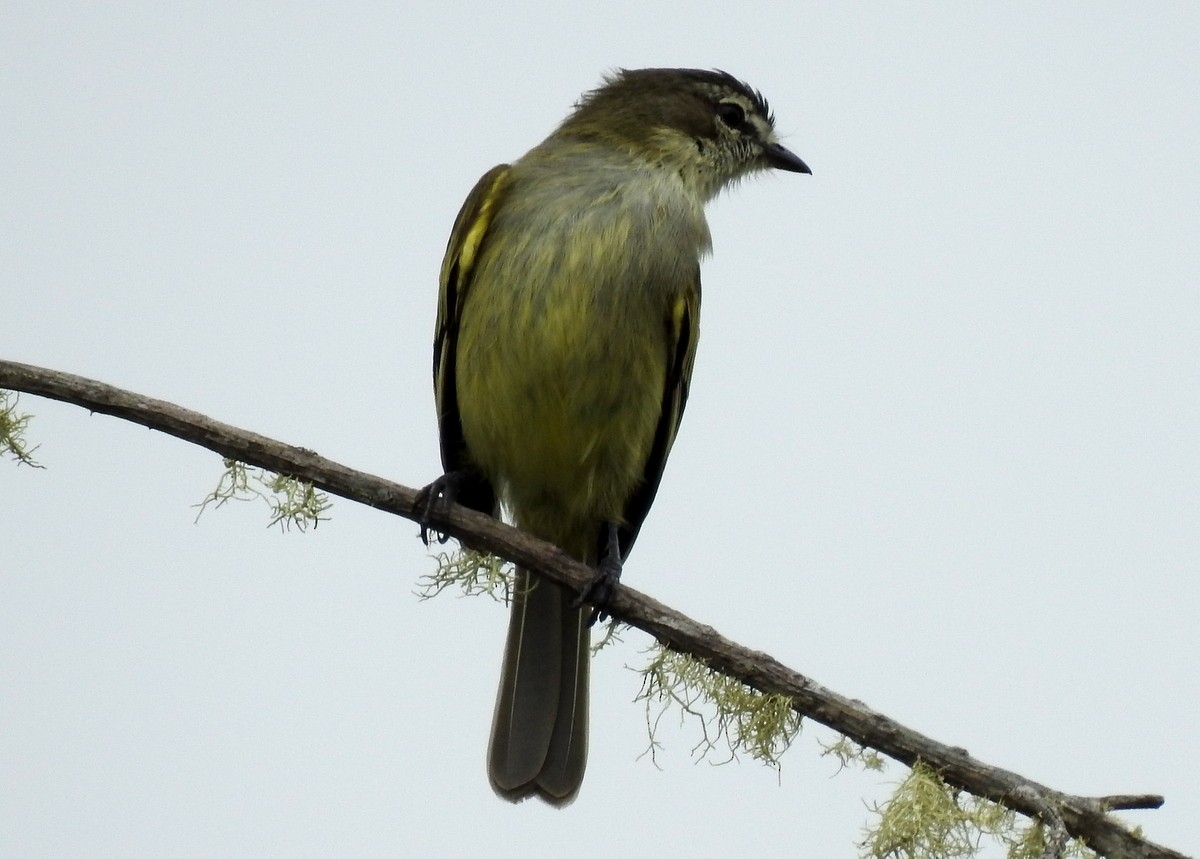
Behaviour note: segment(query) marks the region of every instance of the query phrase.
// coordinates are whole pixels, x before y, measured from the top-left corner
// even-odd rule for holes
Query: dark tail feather
[[[518,569],[488,758],[489,778],[496,793],[514,803],[535,794],[554,806],[565,806],[574,800],[583,778],[587,756],[590,629],[586,626],[587,609],[570,609],[575,594]]]

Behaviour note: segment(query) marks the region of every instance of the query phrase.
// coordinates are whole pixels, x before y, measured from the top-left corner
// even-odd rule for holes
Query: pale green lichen
[[[33,416],[18,411],[19,396],[16,392],[0,389],[0,456],[9,456],[21,464],[37,468],[43,468],[33,459],[32,454],[36,447],[29,448],[25,439],[25,432]]]
[[[691,751],[702,760],[720,748],[728,753],[727,762],[744,753],[778,770],[780,757],[799,735],[802,717],[792,709],[790,697],[777,694],[763,694],[739,681],[713,671],[702,660],[655,645],[649,664],[641,670],[642,688],[635,700],[644,702],[649,740],[647,751],[653,761],[661,747],[656,738],[657,727],[667,714],[677,710],[681,724],[690,723],[698,728],[701,737]]]
[[[497,601],[507,602],[511,587],[513,566],[492,554],[468,548],[463,548],[455,552],[441,552],[436,555],[437,568],[433,573],[420,577],[416,594],[422,599],[429,599],[452,587],[460,589],[463,595],[485,594]]]
[[[323,515],[332,507],[328,496],[305,481],[262,469],[252,468],[244,463],[229,458],[222,460],[225,468],[214,490],[198,504],[197,521],[210,505],[218,509],[231,501],[245,501],[257,498],[266,502],[272,510],[268,526],[279,525],[282,530],[289,530],[293,526],[304,532],[310,526],[314,527],[330,518]]]
[[[1009,859],[1036,859],[1045,855],[1044,829],[1039,821],[1030,821],[998,803],[952,788],[929,766],[918,762],[888,800],[871,808],[877,819],[866,829],[861,855],[870,859],[959,859],[977,856],[987,844],[1003,846]],[[1060,855],[1064,859],[1094,859],[1095,854],[1077,840],[1070,840]]]
[[[822,757],[834,757],[839,763],[838,772],[854,763],[866,770],[880,772],[886,767],[886,759],[875,750],[855,743],[845,736],[838,735],[838,739],[832,742],[818,741],[822,748]]]
[[[613,618],[609,618],[598,641],[593,642],[591,646],[591,651],[593,655],[608,647],[621,643],[623,641],[622,633],[630,628],[627,624],[622,623]]]
[[[993,835],[998,829],[1012,827],[1014,813],[992,803],[979,804],[979,800],[951,789],[936,772],[919,762],[885,803],[874,805],[872,809],[878,820],[867,829],[862,855],[874,859],[946,859],[975,856],[980,849],[985,836]]]

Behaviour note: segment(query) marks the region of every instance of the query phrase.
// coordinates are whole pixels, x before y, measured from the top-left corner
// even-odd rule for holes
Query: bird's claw
[[[429,522],[430,517],[436,512],[443,512],[454,502],[461,483],[460,472],[450,472],[442,475],[419,491],[414,508],[420,513],[419,523],[420,527],[419,537],[427,548],[430,544],[430,532],[435,533],[438,544],[444,544],[449,540],[449,535],[431,528]]]

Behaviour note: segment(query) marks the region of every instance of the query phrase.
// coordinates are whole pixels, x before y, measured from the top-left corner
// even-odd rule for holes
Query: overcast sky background
[[[656,503],[625,573],[628,583],[927,734],[1067,792],[1162,792],[1165,808],[1125,815],[1157,842],[1200,854],[1200,597],[1200,50],[1198,3],[837,4],[439,3],[390,4],[2,3],[0,12],[0,356],[76,373],[160,397],[416,487],[439,473],[429,365],[438,266],[455,213],[479,174],[537,143],[606,69],[655,65],[723,67],[765,91],[786,141],[815,171],[748,181],[709,208],[716,250],[704,269],[703,331],[688,412]],[[217,455],[109,417],[25,396],[43,471],[0,465],[0,854],[15,856],[581,856],[854,855],[867,810],[905,771],[843,772],[817,752],[828,732],[811,724],[776,774],[750,761],[719,768],[689,758],[697,734],[664,723],[658,769],[645,758],[645,713],[634,703],[646,639],[637,632],[595,661],[590,765],[580,799],[565,812],[495,799],[483,769],[506,613],[485,599],[416,599],[416,579],[434,568],[411,523],[341,501],[315,533],[279,535],[260,506],[238,505],[192,519],[222,469]]]

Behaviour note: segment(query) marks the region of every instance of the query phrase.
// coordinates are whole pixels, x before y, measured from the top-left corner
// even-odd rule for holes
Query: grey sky
[[[605,69],[679,64],[726,69],[765,91],[787,142],[815,171],[748,181],[710,208],[716,250],[704,270],[703,330],[689,410],[656,503],[626,571],[627,582],[917,729],[1068,792],[1163,792],[1164,809],[1127,815],[1157,841],[1197,854],[1200,516],[1200,160],[1200,6],[1193,4],[676,4],[209,4],[3,4],[0,12],[0,354],[156,395],[416,487],[438,473],[429,365],[437,269],[455,211],[480,173],[536,144]],[[340,501],[317,532],[282,536],[265,528],[265,510],[243,504],[191,520],[221,470],[219,457],[116,420],[27,396],[44,471],[0,466],[0,853],[17,856],[609,855],[642,844],[660,856],[853,855],[868,801],[903,774],[844,772],[819,755],[815,725],[786,756],[781,778],[749,761],[720,768],[689,760],[695,733],[663,723],[660,770],[644,759],[645,716],[632,700],[646,639],[635,633],[595,662],[591,761],[581,797],[567,812],[495,800],[482,768],[506,617],[486,600],[416,600],[411,591],[432,565],[411,524]]]

